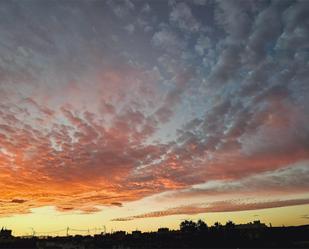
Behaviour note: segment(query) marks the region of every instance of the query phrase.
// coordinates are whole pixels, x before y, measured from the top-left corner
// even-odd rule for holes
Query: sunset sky
[[[193,0],[189,1],[97,0],[1,0],[0,5],[0,227],[5,226],[13,230],[16,235],[47,232],[53,235],[69,226],[72,234],[79,233],[72,228],[83,230],[106,227],[107,231],[139,229],[145,231],[155,230],[161,226],[176,228],[183,219],[203,219],[211,226],[216,220],[224,223],[230,219],[237,223],[243,223],[258,219],[272,226],[309,224],[309,1],[227,1]]]

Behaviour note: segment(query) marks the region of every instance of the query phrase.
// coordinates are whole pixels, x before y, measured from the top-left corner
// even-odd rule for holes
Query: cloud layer
[[[308,203],[309,133],[309,64],[308,1],[191,1],[143,2],[130,0],[118,1],[77,1],[60,4],[56,1],[45,2],[32,0],[27,2],[10,1],[0,2],[1,29],[0,60],[0,187],[3,191],[0,198],[0,217],[30,212],[32,208],[51,205],[62,211],[96,212],[103,206],[121,206],[125,203],[166,192],[174,198],[190,201],[194,198],[218,197],[208,206],[189,206],[162,211],[164,215],[266,208]],[[266,197],[258,203],[222,203],[222,195],[232,197],[236,195]],[[292,194],[301,194],[307,198],[293,200]],[[273,200],[269,200],[269,193],[273,194]],[[142,217],[155,217],[153,213]]]
[[[263,209],[270,208],[289,206],[307,204],[309,203],[309,199],[295,199],[291,200],[284,200],[257,202],[250,202],[222,201],[214,202],[210,204],[204,204],[183,206],[172,208],[166,210],[160,211],[156,211],[139,215],[113,219],[113,221],[128,221],[136,219],[151,218],[161,217],[173,215],[190,215],[203,213],[224,212],[229,212],[242,211]],[[306,218],[307,216],[302,217]]]

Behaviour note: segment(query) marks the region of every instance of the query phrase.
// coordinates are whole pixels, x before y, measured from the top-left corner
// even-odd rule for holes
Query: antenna
[[[35,237],[35,233],[36,235],[34,228],[32,227],[29,228],[32,230],[32,236]]]

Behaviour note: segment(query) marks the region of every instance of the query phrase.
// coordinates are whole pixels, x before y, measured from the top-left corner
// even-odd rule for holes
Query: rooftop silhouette
[[[232,221],[228,221],[225,225],[218,222],[209,227],[202,219],[195,222],[191,220],[185,220],[180,223],[180,230],[171,230],[168,228],[160,228],[155,232],[143,232],[136,230],[129,233],[125,231],[116,231],[112,233],[102,233],[91,236],[90,235],[84,236],[81,235],[56,237],[49,236],[41,237],[32,236],[28,237],[16,237],[12,236],[11,230],[3,229],[0,232],[0,248],[23,248],[44,249],[85,248],[90,248],[94,249],[105,248],[308,248],[309,244],[308,234],[309,230],[309,225],[285,227],[276,227],[268,226],[258,220],[244,224],[236,224]]]

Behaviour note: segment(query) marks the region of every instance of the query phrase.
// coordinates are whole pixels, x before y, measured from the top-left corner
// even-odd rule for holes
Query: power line
[[[60,230],[46,231],[34,232],[37,234],[49,234],[63,232],[67,229],[62,229]]]
[[[103,227],[97,227],[85,229],[74,228],[68,227],[62,229],[46,231],[35,231],[33,227],[30,227],[30,228],[32,231],[32,235],[33,237],[37,235],[48,235],[57,234],[62,232],[65,233],[66,231],[66,236],[69,236],[69,232],[72,231],[73,233],[75,232],[86,233],[90,234],[90,232],[94,231],[95,234],[100,231],[103,231],[104,235],[106,232],[106,226],[101,226]]]

